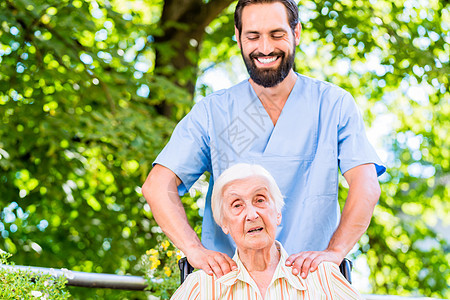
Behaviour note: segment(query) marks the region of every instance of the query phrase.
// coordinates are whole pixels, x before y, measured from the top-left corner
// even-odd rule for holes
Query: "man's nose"
[[[269,37],[263,36],[260,39],[260,48],[259,50],[262,54],[267,55],[268,55],[273,52],[273,47],[272,42]]]

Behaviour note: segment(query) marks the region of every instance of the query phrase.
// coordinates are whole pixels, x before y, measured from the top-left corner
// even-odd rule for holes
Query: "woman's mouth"
[[[247,233],[255,233],[259,232],[263,230],[263,227],[257,227],[253,228],[247,231]]]

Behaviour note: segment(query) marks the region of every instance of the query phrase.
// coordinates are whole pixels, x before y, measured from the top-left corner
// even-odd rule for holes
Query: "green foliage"
[[[139,272],[138,259],[147,249],[157,247],[160,231],[139,189],[149,171],[153,160],[167,141],[177,121],[187,113],[192,105],[192,96],[183,85],[193,73],[192,64],[197,67],[200,75],[215,66],[228,71],[230,81],[238,81],[239,50],[233,38],[233,5],[223,11],[206,27],[199,47],[178,50],[190,53],[179,53],[174,46],[178,41],[164,39],[166,32],[162,29],[177,26],[187,35],[195,35],[183,24],[158,24],[164,9],[164,1],[5,0],[0,3],[0,246],[13,253],[18,264],[71,269],[78,271],[125,274]],[[296,58],[296,70],[303,74],[332,82],[348,90],[354,95],[367,123],[380,138],[379,148],[389,170],[382,178],[382,195],[371,224],[356,253],[365,257],[371,270],[371,292],[377,293],[422,295],[449,298],[448,243],[441,228],[448,228],[450,150],[448,129],[450,117],[449,74],[449,33],[450,15],[448,1],[427,0],[363,1],[359,0],[331,1],[301,1],[300,16],[303,27],[300,46]],[[146,293],[70,288],[74,298],[141,299]],[[191,225],[200,231],[201,218],[198,213],[202,198],[198,192],[183,199]],[[157,51],[167,57],[187,57],[190,63],[176,71],[171,64],[157,65]],[[201,82],[196,93],[205,95],[213,88]],[[340,202],[345,200],[346,188],[340,188]],[[172,108],[169,114],[165,110],[166,105]]]
[[[17,299],[39,299],[58,300],[69,299],[70,295],[68,291],[64,288],[67,281],[64,277],[55,278],[50,275],[40,275],[38,276],[30,271],[25,271],[19,270],[11,271],[7,269],[0,268],[0,299],[8,300]],[[1,250],[0,251],[0,265],[12,265],[7,261],[12,255]]]
[[[145,70],[145,63],[151,64],[153,50],[149,42],[157,29],[155,24],[143,24],[140,14],[118,14],[108,3],[81,1],[7,1],[0,2],[0,61],[0,195],[2,246],[17,257],[16,261],[21,264],[60,268],[64,267],[79,271],[114,273],[131,273],[139,255],[156,242],[152,229],[157,227],[139,188],[149,171],[152,162],[174,128],[175,122],[157,112],[156,106],[164,100],[175,105],[179,118],[189,110],[191,95],[172,83]],[[109,290],[97,290],[96,294],[101,298],[124,297],[120,292],[108,297]],[[86,300],[89,289],[79,289],[75,294]]]

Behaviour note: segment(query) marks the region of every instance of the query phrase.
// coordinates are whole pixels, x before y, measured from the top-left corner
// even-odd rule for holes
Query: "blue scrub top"
[[[348,92],[332,84],[297,74],[297,79],[275,126],[267,113],[248,80],[242,82],[228,89],[216,92],[199,101],[190,112],[176,127],[169,142],[154,162],[170,169],[181,179],[182,183],[178,188],[179,194],[183,195],[205,171],[211,172],[211,177],[205,207],[202,229],[202,242],[206,248],[227,253],[231,258],[235,249],[235,245],[230,236],[225,235],[215,222],[212,215],[210,198],[214,181],[229,166],[242,162],[260,164],[272,174],[285,198],[285,206],[282,213],[282,221],[278,228],[276,239],[282,243],[288,253],[292,254],[302,251],[325,250],[339,222],[340,210],[338,202],[338,167],[344,173],[355,166],[374,162],[379,176],[386,170],[366,137],[363,121],[352,97]]]

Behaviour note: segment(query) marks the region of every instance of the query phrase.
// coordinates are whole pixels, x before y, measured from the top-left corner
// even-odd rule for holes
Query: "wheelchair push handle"
[[[180,271],[180,277],[181,283],[179,284],[182,284],[188,275],[193,272],[194,268],[188,262],[186,257],[182,257],[178,262],[178,264]]]
[[[350,284],[352,283],[351,276],[351,272],[353,265],[352,261],[346,258],[345,257],[339,266],[340,271]]]

